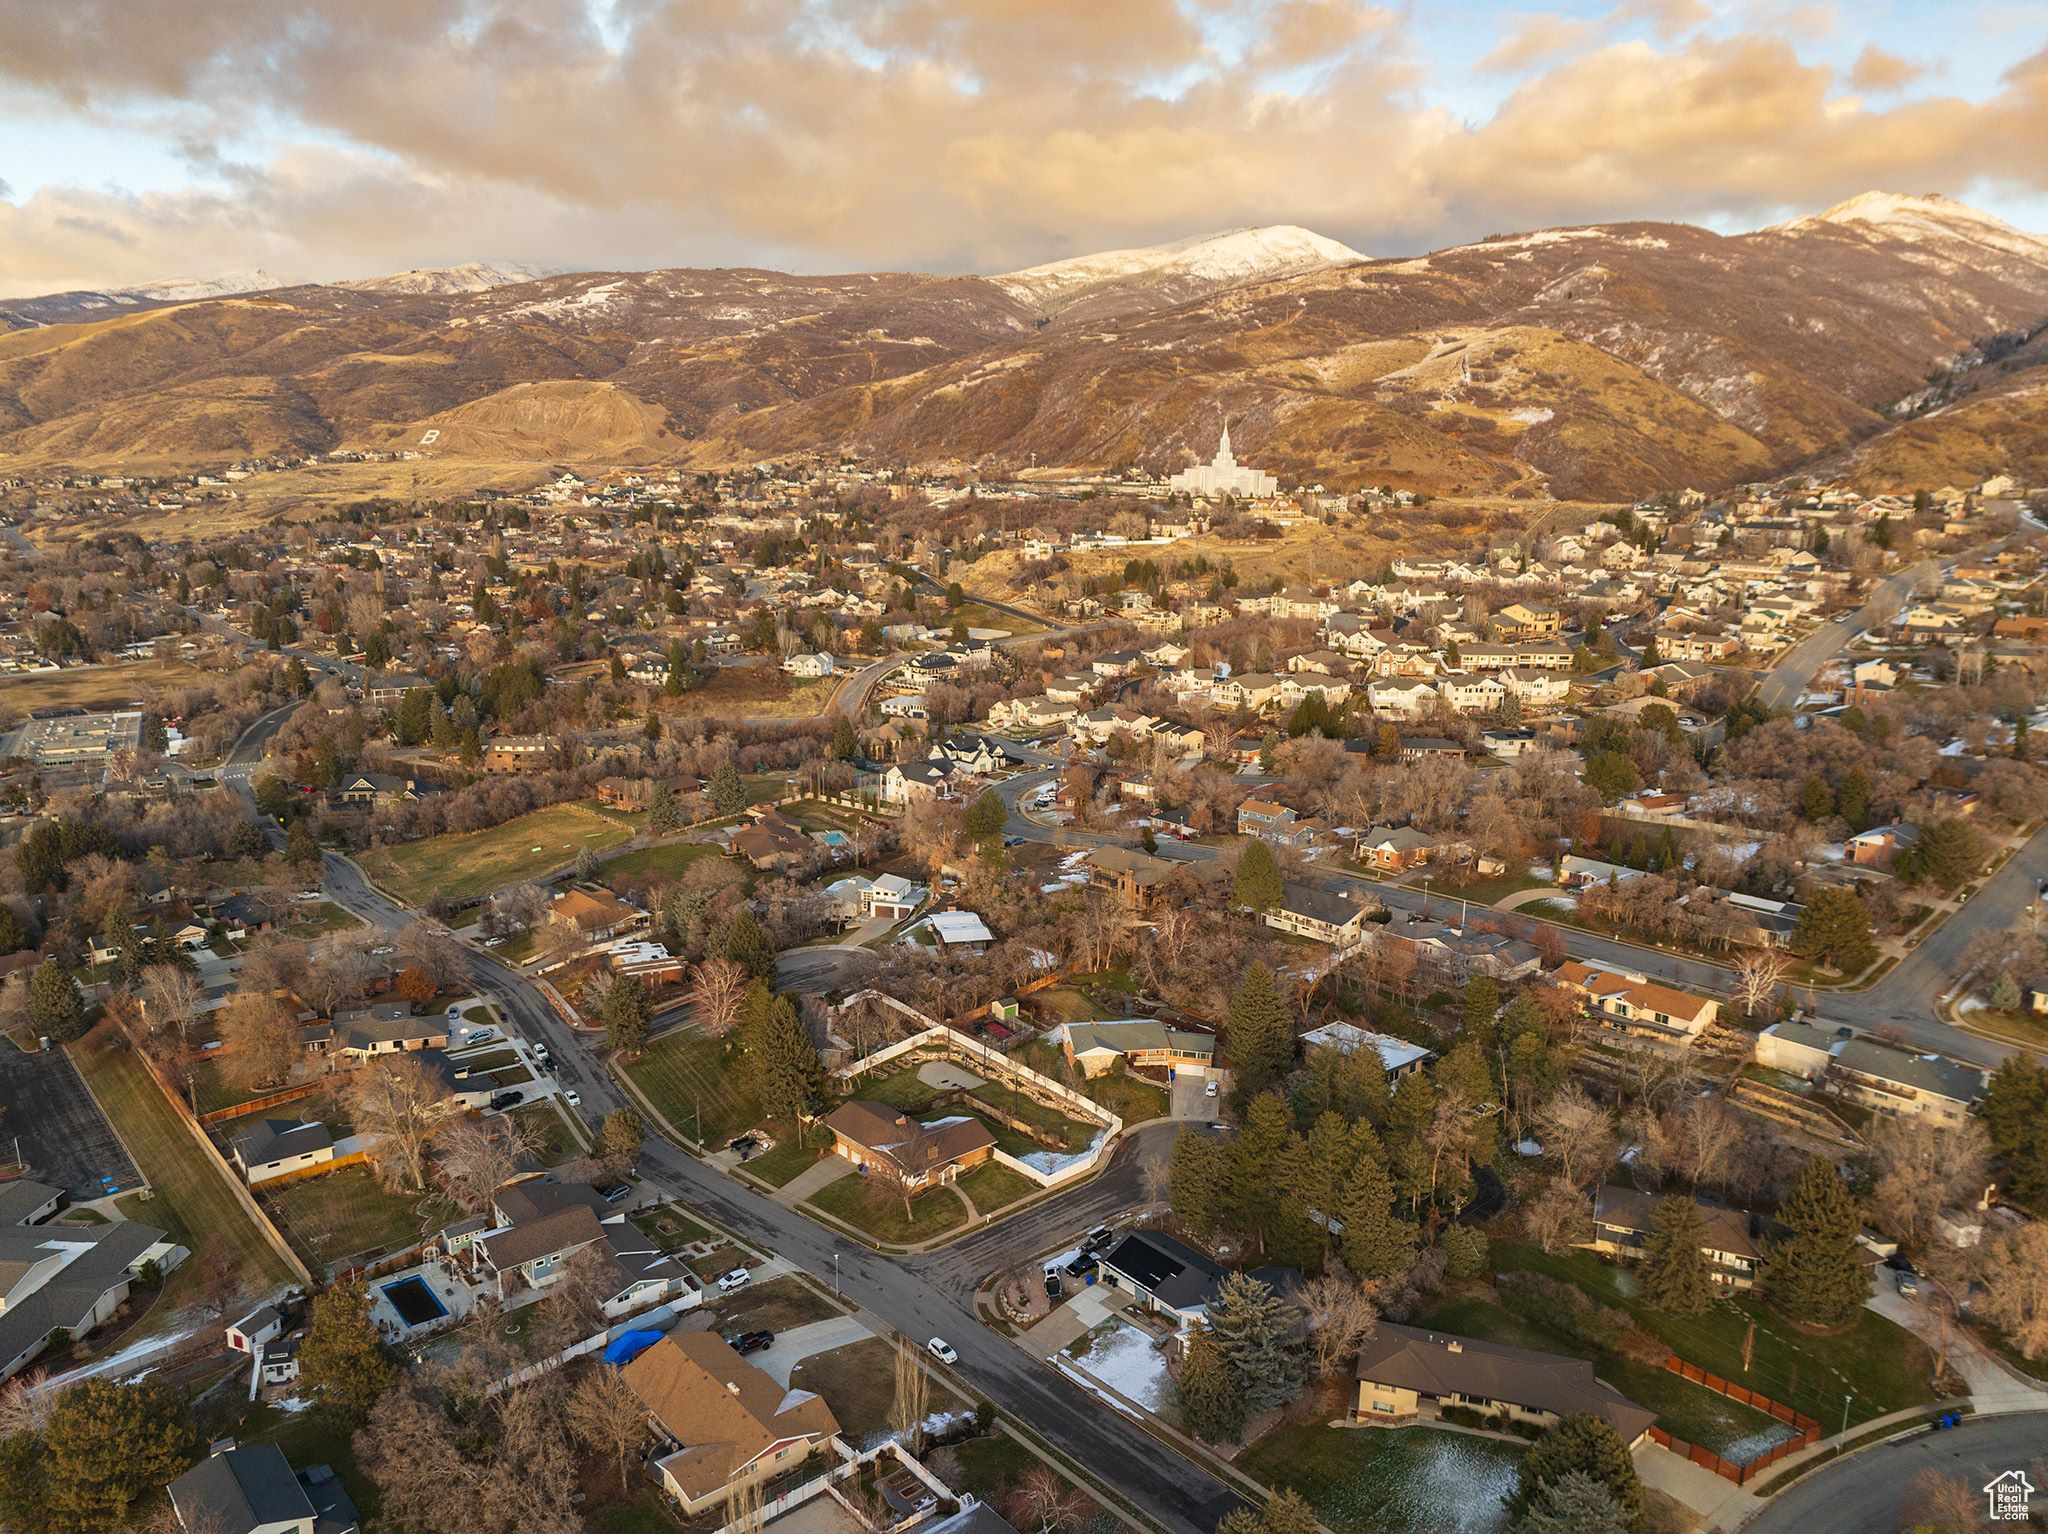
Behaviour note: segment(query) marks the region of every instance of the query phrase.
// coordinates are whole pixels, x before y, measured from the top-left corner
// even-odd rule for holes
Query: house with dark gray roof
[[[0,1381],[20,1372],[58,1334],[77,1338],[105,1323],[127,1298],[133,1282],[151,1266],[157,1274],[167,1273],[190,1254],[160,1230],[125,1220],[98,1225],[0,1227]]]
[[[501,1187],[493,1201],[491,1228],[475,1235],[463,1248],[474,1276],[493,1283],[501,1303],[527,1290],[546,1290],[563,1279],[573,1258],[586,1251],[603,1293],[601,1305],[606,1316],[617,1319],[664,1301],[690,1307],[702,1301],[702,1289],[693,1275],[605,1201],[592,1186],[531,1179]]]
[[[1358,1390],[1352,1415],[1358,1423],[1401,1423],[1451,1406],[1547,1427],[1566,1415],[1582,1412],[1603,1418],[1631,1448],[1645,1439],[1657,1416],[1596,1377],[1590,1361],[1450,1335],[1381,1321],[1361,1349],[1356,1372]]]
[[[0,1184],[0,1226],[19,1226],[39,1223],[57,1211],[64,1198],[63,1190],[28,1178],[16,1178]]]
[[[334,1138],[323,1121],[263,1118],[235,1132],[230,1139],[230,1155],[251,1186],[333,1161],[335,1154]]]
[[[1141,1229],[1126,1236],[1101,1260],[1102,1281],[1108,1286],[1128,1290],[1147,1308],[1171,1315],[1186,1324],[1201,1320],[1227,1271],[1198,1250],[1162,1232]]]
[[[167,1491],[181,1527],[189,1534],[357,1534],[360,1518],[341,1481],[327,1465],[295,1472],[281,1449],[272,1444],[235,1445],[231,1440],[217,1446],[208,1458],[170,1483]]]

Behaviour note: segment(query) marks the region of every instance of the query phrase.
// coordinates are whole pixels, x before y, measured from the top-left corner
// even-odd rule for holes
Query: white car
[[[727,1272],[716,1281],[720,1291],[729,1293],[746,1286],[751,1281],[751,1273],[747,1268],[741,1267]]]
[[[958,1356],[956,1350],[942,1338],[934,1337],[927,1342],[927,1349],[935,1359],[946,1365],[958,1364]]]
[[[578,1092],[573,1089],[564,1088],[560,1094],[565,1102],[572,1108],[580,1107],[581,1100]]]

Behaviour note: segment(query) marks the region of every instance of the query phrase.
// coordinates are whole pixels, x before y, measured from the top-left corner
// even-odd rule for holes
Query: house
[[[822,1396],[785,1386],[744,1360],[715,1333],[673,1331],[623,1366],[623,1378],[647,1409],[652,1424],[666,1449],[650,1466],[665,1490],[692,1516],[720,1508],[730,1489],[769,1479],[802,1463],[811,1453],[834,1443],[840,1427]]]
[[[480,762],[482,771],[489,775],[517,774],[545,770],[552,762],[553,744],[549,737],[540,735],[513,735],[492,738],[485,747]]]
[[[1268,927],[1343,949],[1358,943],[1371,908],[1340,893],[1325,890],[1295,881],[1286,881],[1280,903],[1265,913],[1264,922]]]
[[[414,673],[387,673],[371,681],[367,689],[366,701],[374,708],[391,709],[399,706],[406,692],[432,686],[428,678]]]
[[[230,1157],[252,1186],[332,1162],[335,1157],[334,1140],[324,1121],[263,1118],[233,1134],[230,1143]]]
[[[1204,1254],[1159,1231],[1141,1230],[1128,1234],[1100,1260],[1101,1281],[1107,1286],[1128,1291],[1145,1309],[1171,1316],[1185,1325],[1201,1321],[1226,1272]]]
[[[1356,1369],[1358,1391],[1352,1415],[1360,1423],[1405,1422],[1448,1405],[1546,1427],[1567,1414],[1588,1413],[1607,1421],[1631,1449],[1643,1442],[1657,1417],[1595,1377],[1592,1364],[1585,1360],[1453,1336],[1382,1320],[1362,1346]]]
[[[1370,827],[1354,837],[1354,856],[1377,871],[1398,874],[1427,863],[1436,850],[1435,839],[1411,826]]]
[[[598,1279],[603,1314],[615,1320],[664,1301],[683,1309],[702,1302],[702,1290],[693,1274],[615,1210],[590,1184],[529,1181],[507,1184],[493,1197],[491,1226],[475,1236],[466,1250],[473,1277],[493,1285],[501,1304],[527,1290],[546,1290],[561,1280],[578,1254],[590,1251],[587,1267]]]
[[[1237,809],[1236,826],[1238,834],[1253,837],[1278,846],[1296,846],[1305,844],[1310,838],[1310,831],[1300,820],[1295,810],[1272,801],[1247,797]]]
[[[1859,1036],[1836,1044],[1821,1084],[1824,1090],[1877,1111],[1904,1118],[1918,1118],[1949,1127],[1961,1124],[1985,1093],[1986,1081],[1983,1071],[1936,1054],[1915,1054]]]
[[[1312,1055],[1319,1051],[1329,1051],[1349,1057],[1369,1048],[1378,1055],[1390,1084],[1420,1068],[1432,1055],[1428,1049],[1396,1037],[1361,1028],[1354,1024],[1340,1020],[1325,1024],[1302,1035],[1301,1042],[1306,1053]]]
[[[801,868],[820,852],[819,846],[799,824],[775,811],[758,812],[751,822],[727,833],[726,843],[731,852],[762,871],[792,872]]]
[[[961,772],[956,763],[942,757],[892,765],[882,777],[879,796],[885,803],[904,804],[934,798],[953,798],[955,776]]]
[[[1056,1037],[1068,1063],[1090,1078],[1110,1072],[1120,1060],[1131,1070],[1206,1073],[1213,1065],[1217,1042],[1215,1035],[1177,1028],[1151,1018],[1070,1023],[1060,1026]]]
[[[978,776],[988,776],[1004,769],[1012,760],[1009,750],[993,737],[961,731],[942,743],[938,754],[953,762],[959,767]]]
[[[1787,1021],[1769,1025],[1760,1031],[1754,1049],[1755,1058],[1760,1065],[1810,1080],[1818,1080],[1832,1061],[1832,1049],[1850,1035],[1813,1027],[1803,1023]]]
[[[1428,736],[1403,736],[1400,745],[1400,760],[1411,763],[1433,758],[1452,760],[1463,760],[1467,754],[1466,748],[1459,742],[1442,737]]]
[[[61,1189],[26,1177],[0,1183],[0,1227],[25,1226],[39,1223],[57,1212],[66,1197]]]
[[[834,675],[834,657],[824,652],[794,654],[784,659],[781,668],[786,674],[801,678],[825,678]]]
[[[282,1449],[273,1444],[238,1445],[227,1439],[199,1464],[176,1479],[166,1489],[183,1534],[357,1534],[360,1519],[339,1477],[325,1464],[294,1472]]]
[[[446,1048],[448,1038],[446,1018],[416,1016],[408,1003],[396,1002],[337,1012],[333,1019],[334,1048],[358,1062],[382,1054]]]
[[[1719,1002],[1649,981],[1645,975],[1631,971],[1602,969],[1571,959],[1559,967],[1554,977],[1559,986],[1585,997],[1589,1006],[1615,1029],[1683,1044],[1690,1044],[1717,1019]]]
[[[159,1229],[121,1220],[92,1226],[0,1225],[0,1381],[24,1369],[56,1335],[78,1338],[105,1323],[128,1298],[133,1282],[147,1272],[167,1274],[190,1254]]]
[[[1896,862],[1899,855],[1917,843],[1920,833],[1916,826],[1906,823],[1894,823],[1870,828],[1847,838],[1844,844],[1851,861],[1855,865],[1888,869]]]
[[[419,780],[413,777],[385,773],[365,772],[346,777],[331,797],[336,805],[358,808],[381,808],[418,801],[425,793]]]
[[[1726,1290],[1745,1291],[1755,1288],[1762,1259],[1761,1232],[1757,1218],[1745,1211],[1715,1206],[1694,1206],[1702,1234],[1701,1247],[1714,1281]],[[1591,1240],[1579,1244],[1613,1261],[1628,1263],[1642,1259],[1657,1210],[1668,1199],[1629,1188],[1604,1185],[1597,1190]]]
[[[864,919],[903,920],[914,914],[929,896],[929,890],[898,874],[882,874],[863,882],[866,886],[860,893],[860,910]]]
[[[931,932],[938,946],[948,951],[983,952],[994,940],[994,935],[979,915],[970,911],[951,910],[933,912],[920,926]]]
[[[1224,873],[1212,860],[1196,863],[1165,859],[1133,848],[1103,847],[1088,854],[1088,867],[1091,885],[1113,891],[1128,908],[1140,909],[1152,903],[1180,875],[1205,882],[1222,879]]]
[[[1516,639],[1552,638],[1562,631],[1562,615],[1556,607],[1540,604],[1516,602],[1505,606],[1492,616],[1492,626],[1501,637]]]
[[[590,942],[605,941],[647,924],[651,918],[647,912],[601,888],[578,886],[556,894],[549,907],[546,920],[550,926],[571,926]]]
[[[834,1151],[865,1172],[874,1167],[899,1175],[913,1192],[956,1179],[960,1173],[992,1159],[995,1137],[978,1118],[958,1117],[923,1125],[890,1105],[856,1098],[840,1106],[821,1121],[834,1134]]]

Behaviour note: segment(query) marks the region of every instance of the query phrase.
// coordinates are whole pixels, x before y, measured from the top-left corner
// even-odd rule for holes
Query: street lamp
[[[831,1254],[833,1273],[833,1285],[835,1296],[839,1296],[840,1292],[839,1270],[840,1248],[835,1246]]]

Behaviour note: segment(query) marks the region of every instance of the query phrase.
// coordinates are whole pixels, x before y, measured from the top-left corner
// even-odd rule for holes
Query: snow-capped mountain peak
[[[1991,214],[1941,194],[1912,195],[1869,190],[1820,212],[1775,226],[1777,233],[1809,233],[1829,226],[1871,239],[1943,250],[1965,245],[2035,259],[2048,253],[2048,238],[2020,230]]]
[[[1140,280],[1174,285],[1186,297],[1365,260],[1363,255],[1339,242],[1293,224],[1234,229],[1153,246],[1108,251],[1058,260],[991,278],[1012,295],[1050,311],[1063,307],[1080,295],[1110,285]]]
[[[265,271],[254,269],[207,278],[178,278],[164,279],[111,291],[107,296],[117,300],[143,299],[164,302],[188,302],[275,289],[287,285]]]
[[[336,287],[357,291],[404,295],[458,294],[481,292],[497,287],[530,281],[555,274],[553,269],[527,263],[504,261],[476,261],[447,267],[413,269],[386,276],[335,283]]]

